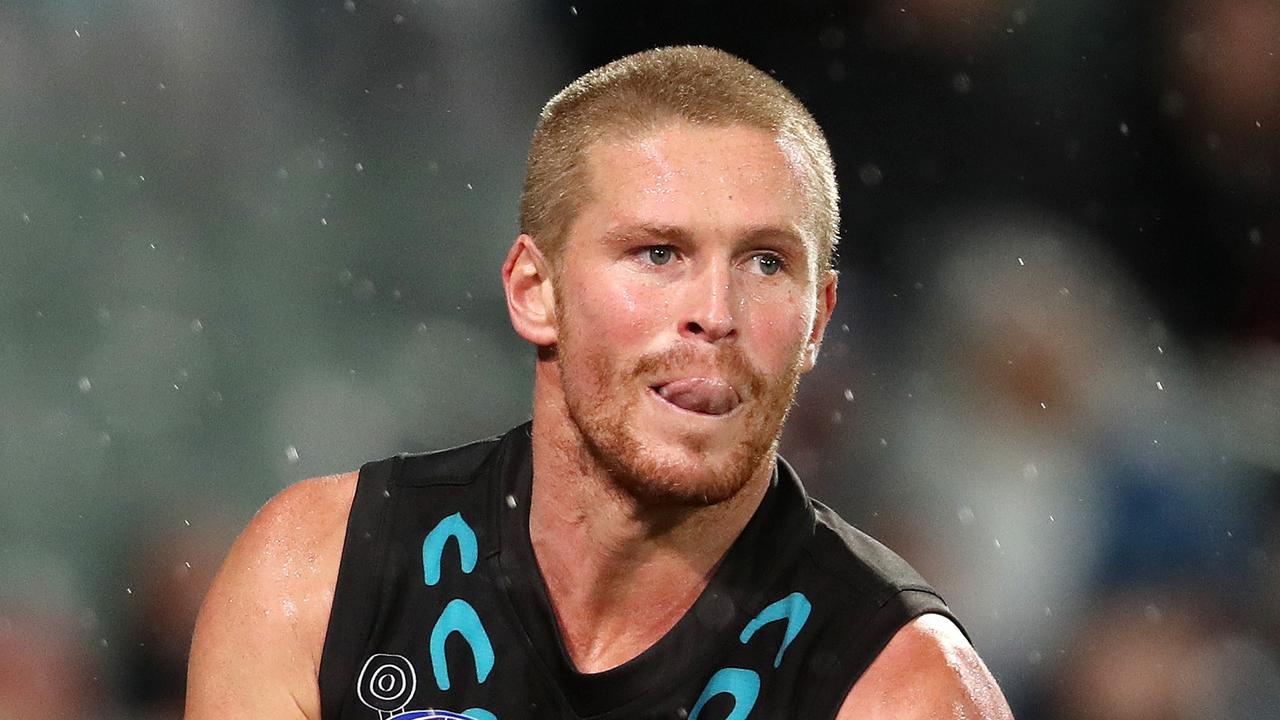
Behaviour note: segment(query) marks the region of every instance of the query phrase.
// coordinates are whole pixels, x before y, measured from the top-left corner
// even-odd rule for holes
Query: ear
[[[826,327],[832,315],[837,303],[837,289],[838,273],[834,270],[828,268],[820,277],[817,301],[817,308],[811,334],[806,343],[801,368],[803,372],[807,373],[815,366]]]
[[[522,234],[517,237],[509,251],[502,269],[503,284],[512,326],[521,337],[539,347],[549,347],[557,342],[556,312],[550,265],[537,247],[532,237],[526,234]]]

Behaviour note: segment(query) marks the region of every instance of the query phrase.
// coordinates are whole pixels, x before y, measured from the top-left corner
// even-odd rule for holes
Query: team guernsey
[[[565,649],[530,540],[529,515],[532,479],[530,426],[525,424],[500,437],[436,453],[397,456],[362,466],[349,519],[319,675],[323,720],[426,720],[430,718],[648,720],[832,719],[853,685],[899,628],[924,612],[953,617],[939,596],[903,560],[807,496],[793,470],[780,458],[761,504],[687,613],[655,644],[623,665],[600,673],[579,673]]]

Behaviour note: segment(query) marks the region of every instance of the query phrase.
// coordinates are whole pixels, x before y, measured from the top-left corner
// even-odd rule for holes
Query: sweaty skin
[[[538,348],[533,405],[533,496],[530,512],[531,539],[570,658],[584,672],[604,671],[634,658],[663,636],[692,605],[723,555],[757,508],[772,473],[776,441],[800,375],[812,368],[836,299],[836,274],[818,266],[819,251],[795,157],[768,132],[744,127],[704,127],[675,123],[638,138],[601,142],[587,151],[592,193],[574,222],[555,268],[528,235],[516,238],[502,270],[512,327]],[[234,546],[202,609],[192,647],[187,720],[320,718],[317,674],[356,475],[350,474],[295,484],[266,505]],[[938,615],[924,615],[901,629],[847,696],[838,719],[1010,718],[1008,707],[989,672],[955,625]]]

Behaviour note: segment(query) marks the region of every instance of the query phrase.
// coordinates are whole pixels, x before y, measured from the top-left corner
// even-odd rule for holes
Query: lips
[[[680,379],[654,386],[653,390],[668,403],[685,410],[700,414],[717,416],[729,413],[741,404],[741,400],[736,390],[726,381],[714,378],[695,377]]]

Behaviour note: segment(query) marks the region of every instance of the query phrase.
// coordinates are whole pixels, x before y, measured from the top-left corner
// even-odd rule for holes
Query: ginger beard
[[[743,395],[738,418],[715,422],[733,422],[739,429],[727,452],[717,452],[719,461],[712,457],[715,439],[711,432],[693,428],[671,428],[661,447],[652,446],[636,430],[631,420],[644,411],[642,404],[654,402],[646,395],[654,378],[669,376],[709,355],[686,345],[642,356],[627,366],[614,361],[606,349],[580,348],[568,322],[561,322],[556,354],[567,412],[581,443],[594,463],[604,469],[619,489],[649,507],[698,507],[716,505],[737,496],[765,462],[770,464],[798,385],[804,356],[799,351],[782,375],[771,378],[756,369],[736,344],[720,345],[714,352],[714,369]]]

